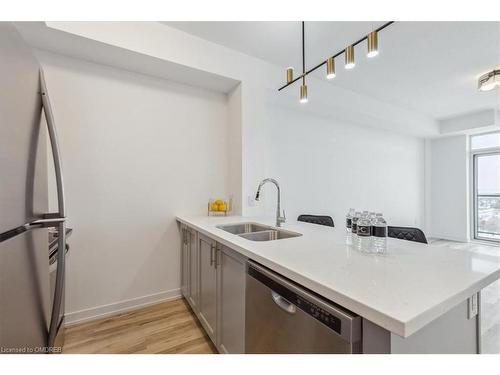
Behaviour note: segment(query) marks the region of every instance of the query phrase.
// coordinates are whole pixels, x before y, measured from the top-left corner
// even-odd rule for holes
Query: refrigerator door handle
[[[54,162],[56,181],[58,201],[58,211],[59,217],[65,218],[65,200],[62,167],[60,152],[54,118],[49,98],[47,92],[47,88],[43,71],[40,67],[40,73],[41,95],[43,107],[47,124],[51,146]]]
[[[44,219],[38,220],[31,224],[49,225],[48,222],[53,225],[57,223],[58,231],[58,249],[66,249],[65,207],[65,200],[60,152],[52,109],[48,95],[43,69],[40,67],[40,75],[41,95],[43,107],[47,124],[48,130],[54,162],[58,201],[58,214],[46,214]],[[60,321],[60,315],[64,288],[65,266],[65,251],[58,251],[57,260],[58,264],[56,277],[54,297],[48,339],[48,347],[54,346],[55,339],[58,332]]]

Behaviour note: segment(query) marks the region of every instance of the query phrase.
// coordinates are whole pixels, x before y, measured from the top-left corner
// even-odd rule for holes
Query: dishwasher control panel
[[[290,301],[302,310],[340,334],[341,332],[341,320],[337,317],[322,309],[316,305],[306,300],[300,296],[294,293],[295,295],[295,301]]]

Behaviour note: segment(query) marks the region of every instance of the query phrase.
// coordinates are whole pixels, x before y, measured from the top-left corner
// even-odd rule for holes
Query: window
[[[478,150],[490,148],[500,147],[500,132],[495,132],[493,133],[489,133],[471,137],[471,150]]]
[[[500,132],[497,132],[471,137],[471,146],[473,158],[474,196],[474,239],[500,242]]]

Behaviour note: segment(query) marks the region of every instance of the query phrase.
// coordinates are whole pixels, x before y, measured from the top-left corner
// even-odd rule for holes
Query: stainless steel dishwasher
[[[254,262],[249,261],[246,278],[246,313],[245,336],[245,353],[361,353],[361,318],[354,314],[324,299],[283,277]]]

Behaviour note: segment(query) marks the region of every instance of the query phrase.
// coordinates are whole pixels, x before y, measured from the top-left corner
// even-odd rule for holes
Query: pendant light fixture
[[[353,45],[351,45],[347,47],[345,51],[345,69],[353,69],[355,66],[354,52],[354,48]]]
[[[327,73],[326,77],[327,79],[331,79],[335,78],[336,74],[335,73],[335,61],[333,57],[329,57],[327,60]]]
[[[326,79],[334,79],[336,75],[335,68],[335,58],[343,54],[345,55],[345,69],[351,69],[355,67],[354,48],[359,44],[366,40],[367,40],[367,57],[371,58],[376,56],[379,54],[378,45],[378,33],[382,30],[394,23],[394,21],[388,22],[379,27],[350,45],[344,49],[329,57],[325,60],[307,71],[305,68],[305,25],[302,20],[302,74],[294,79],[293,74],[293,68],[287,68],[286,75],[286,81],[288,82],[277,90],[280,91],[286,88],[301,79],[302,83],[300,87],[300,103],[307,103],[308,99],[306,80],[306,76],[326,64]],[[494,77],[495,83],[500,78],[498,71],[494,71],[498,73]]]
[[[490,91],[498,87],[500,87],[500,70],[493,70],[481,76],[478,80],[478,90],[481,91]]]
[[[302,84],[300,88],[300,103],[307,103],[308,101],[307,92],[307,88],[305,76],[306,76],[305,71],[305,24],[303,20],[302,25],[302,71],[303,69],[302,78]]]
[[[377,31],[372,31],[368,36],[367,43],[368,49],[367,56],[368,58],[372,58],[378,55],[378,35]]]
[[[300,98],[299,102],[302,103],[306,103],[308,102],[307,91],[307,84],[306,86],[305,83],[300,86]]]

